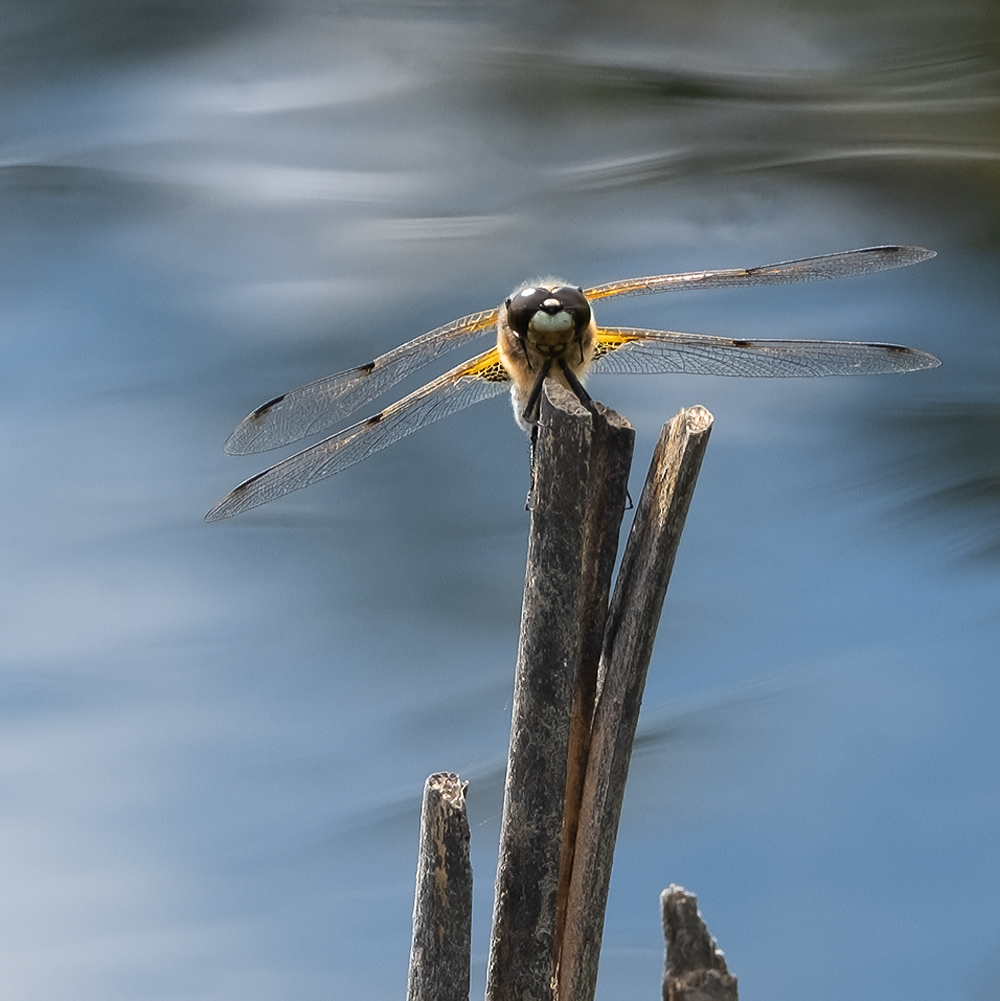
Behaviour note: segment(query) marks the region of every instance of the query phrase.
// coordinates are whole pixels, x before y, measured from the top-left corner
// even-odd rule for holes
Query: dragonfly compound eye
[[[506,303],[507,318],[512,331],[522,338],[526,336],[533,319],[539,312],[554,316],[564,312],[572,316],[574,326],[577,331],[584,329],[590,321],[591,315],[590,305],[580,289],[567,286],[551,289],[544,287],[528,286],[514,294]]]

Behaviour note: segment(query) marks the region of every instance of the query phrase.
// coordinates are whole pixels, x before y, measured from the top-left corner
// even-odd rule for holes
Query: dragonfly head
[[[569,345],[580,342],[592,319],[590,304],[580,288],[563,284],[554,279],[522,287],[505,301],[506,317],[511,331],[521,342],[529,344],[544,355],[556,356],[564,352]]]

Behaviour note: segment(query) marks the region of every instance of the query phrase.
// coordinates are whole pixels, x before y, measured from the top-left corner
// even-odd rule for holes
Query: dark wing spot
[[[265,475],[267,470],[254,475],[240,484],[232,490],[230,496],[235,498],[246,492],[250,486]]]
[[[378,423],[382,420],[384,416],[384,412],[379,412],[381,413],[376,414],[369,418],[364,422],[366,426],[372,426]]]
[[[373,361],[357,367],[357,372],[367,374],[375,369],[376,365],[375,361]]]
[[[283,394],[262,405],[252,412],[247,419],[248,422],[256,421],[266,415],[270,410],[283,401],[287,394]]]
[[[911,350],[904,346],[892,344],[882,345],[870,344],[869,347],[883,347],[890,353],[907,353]]]
[[[739,340],[733,339],[731,343],[733,347],[744,348],[749,348],[754,346],[754,342],[750,340]]]

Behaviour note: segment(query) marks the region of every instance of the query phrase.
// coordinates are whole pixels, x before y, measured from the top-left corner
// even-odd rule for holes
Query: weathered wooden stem
[[[556,382],[547,379],[540,414],[540,430],[535,451],[531,525],[500,844],[486,994],[488,1001],[551,1001],[555,980],[560,877],[568,890],[569,863],[563,859],[575,827],[575,808],[564,812],[568,776],[578,800],[586,740],[596,679],[597,651],[603,628],[618,531],[624,508],[633,431],[621,418],[602,407],[589,411]]]
[[[680,537],[713,420],[705,407],[684,409],[662,430],[625,550],[607,620],[571,878],[564,935],[559,960],[558,1001],[592,1001],[595,992],[604,919],[619,818],[644,685],[659,618]]]
[[[607,619],[611,584],[618,548],[620,528],[628,495],[628,480],[633,455],[635,431],[619,414],[595,402],[596,418],[593,422],[593,448],[591,460],[591,476],[587,491],[586,539],[581,557],[581,576],[583,591],[581,627],[581,647],[571,709],[569,747],[568,751],[554,953],[558,961],[564,934],[574,854],[580,816],[601,656]]]
[[[408,1001],[468,1001],[470,988],[471,926],[472,922],[472,872],[470,862],[470,833],[465,804],[466,784],[455,773],[436,773],[426,780],[421,814],[419,848],[407,997]]]
[[[663,1001],[738,1001],[737,979],[730,974],[723,954],[706,926],[698,909],[697,897],[682,887],[673,884],[660,894],[664,934],[666,942],[666,957],[663,981]]]

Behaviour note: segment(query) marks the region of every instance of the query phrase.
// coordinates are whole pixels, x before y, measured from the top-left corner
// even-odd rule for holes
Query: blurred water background
[[[0,996],[18,1001],[399,998],[405,989],[419,797],[427,773],[458,769],[468,780],[477,889],[473,996],[482,993],[526,538],[527,447],[503,397],[437,425],[332,480],[226,524],[203,525],[204,510],[268,458],[227,459],[220,444],[246,411],[284,390],[367,359],[437,324],[499,302],[518,281],[551,271],[584,285],[640,274],[756,264],[881,243],[926,244],[940,256],[915,268],[847,281],[607,302],[601,321],[730,335],[890,340],[936,352],[943,367],[909,376],[811,382],[648,377],[595,377],[591,389],[637,425],[636,496],[659,426],[683,405],[706,404],[717,420],[663,615],[620,834],[598,994],[603,999],[658,997],[662,952],[657,892],[672,881],[694,889],[748,1001],[1000,999],[998,564],[1000,557],[1000,15],[989,0],[849,2],[350,2],[239,0],[8,0],[0,5],[0,447],[3,451],[0,600]]]

